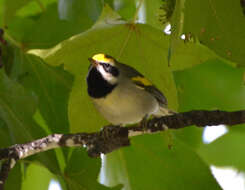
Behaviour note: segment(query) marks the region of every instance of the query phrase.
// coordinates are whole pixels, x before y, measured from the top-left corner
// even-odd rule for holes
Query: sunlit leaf
[[[240,65],[244,65],[244,55],[243,51],[245,42],[245,36],[244,32],[245,26],[245,19],[242,8],[240,5],[240,1],[219,0],[213,1],[204,1],[186,0],[184,3],[184,8],[180,10],[183,17],[179,20],[179,24],[182,29],[182,33],[191,33],[200,40],[201,43],[205,45],[211,49],[219,55],[225,58],[235,62]]]
[[[105,176],[104,178],[105,182],[104,183],[108,185],[114,185],[120,183],[124,184],[126,189],[176,189],[197,189],[221,189],[212,175],[207,164],[202,161],[196,152],[175,138],[172,149],[168,149],[168,137],[165,133],[164,135],[150,135],[133,138],[130,148],[125,148],[107,155],[102,168],[102,172]]]
[[[90,159],[92,158],[88,157],[86,152],[80,149],[75,149],[77,150],[74,150],[68,162],[68,167],[66,168],[65,175],[65,179],[68,185],[69,189],[74,190],[86,189],[87,190],[111,190],[109,189],[116,190],[120,190],[122,187],[122,185],[118,185],[117,187],[111,188],[105,186],[97,182],[98,176],[100,170],[101,162],[99,158],[95,159]]]
[[[199,152],[200,156],[208,163],[214,165],[224,167],[234,167],[239,169],[240,170],[245,171],[245,164],[244,159],[245,161],[245,155],[243,149],[242,143],[244,142],[245,134],[244,132],[238,131],[240,132],[235,132],[229,133],[221,137],[210,144],[207,144],[200,147]]]
[[[44,167],[40,165],[36,164],[30,164],[27,168],[26,170],[24,179],[22,185],[22,189],[25,190],[30,190],[34,189],[37,190],[41,190],[48,189],[50,182],[55,179],[55,176],[51,173]]]

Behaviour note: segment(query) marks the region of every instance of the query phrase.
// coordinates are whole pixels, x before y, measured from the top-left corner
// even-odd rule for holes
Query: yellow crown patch
[[[102,54],[97,54],[92,57],[92,59],[98,62],[110,63],[114,63],[113,59],[106,57],[106,55],[101,53]]]

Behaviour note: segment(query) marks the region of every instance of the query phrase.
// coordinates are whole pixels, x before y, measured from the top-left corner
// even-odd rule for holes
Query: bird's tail
[[[158,111],[159,112],[154,113],[154,116],[159,117],[163,116],[172,115],[176,114],[176,112],[172,110],[171,110],[168,108],[164,106],[165,107],[161,106]]]
[[[166,107],[168,106],[160,106],[160,107],[157,113],[153,115],[156,117],[160,117],[165,116],[172,115],[176,114],[176,112],[171,110]],[[171,131],[167,130],[168,129],[168,126],[164,125],[165,127],[166,132],[168,140],[168,148],[171,149],[174,143],[173,142],[173,135]]]

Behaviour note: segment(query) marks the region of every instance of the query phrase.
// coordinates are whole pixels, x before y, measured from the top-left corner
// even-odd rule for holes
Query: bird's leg
[[[148,130],[147,129],[147,121],[149,117],[149,116],[147,113],[140,122],[140,126],[143,130],[144,131]]]

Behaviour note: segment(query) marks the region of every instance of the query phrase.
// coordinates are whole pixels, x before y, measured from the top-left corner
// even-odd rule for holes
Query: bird
[[[87,84],[87,92],[98,112],[109,122],[114,125],[124,126],[129,124],[133,124],[141,122],[150,116],[159,117],[167,115],[171,115],[175,113],[167,107],[167,99],[161,91],[139,72],[131,66],[121,63],[111,56],[103,53],[98,53],[89,58],[88,59],[90,63],[86,80]]]

